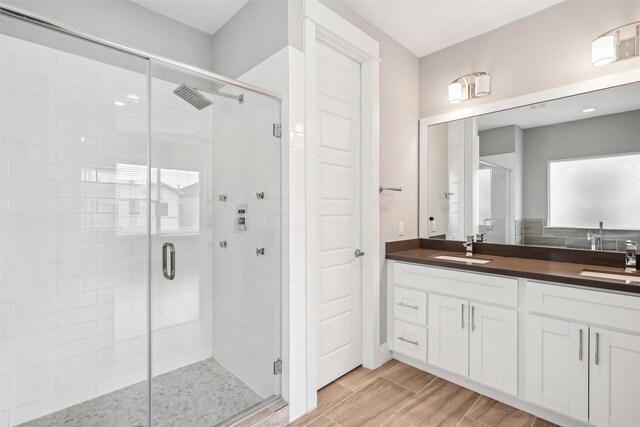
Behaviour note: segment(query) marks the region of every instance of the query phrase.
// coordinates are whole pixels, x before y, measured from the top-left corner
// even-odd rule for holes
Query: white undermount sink
[[[461,262],[475,264],[485,264],[490,262],[491,260],[473,258],[471,257],[462,257],[443,255],[439,255],[432,258],[436,259]]]
[[[599,271],[588,270],[584,270],[579,274],[582,276],[598,278],[605,279],[610,279],[631,282],[636,282],[640,283],[640,276],[631,274],[623,274],[611,273]]]

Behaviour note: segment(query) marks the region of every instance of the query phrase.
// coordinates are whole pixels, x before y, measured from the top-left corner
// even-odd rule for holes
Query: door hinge
[[[274,123],[273,126],[273,136],[279,138],[281,138],[282,134],[282,125],[278,123]]]
[[[282,361],[279,357],[273,364],[273,374],[276,375],[281,374],[282,372]]]

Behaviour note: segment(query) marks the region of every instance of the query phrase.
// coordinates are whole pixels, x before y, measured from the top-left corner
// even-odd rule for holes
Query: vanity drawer
[[[413,358],[426,363],[427,355],[427,329],[424,327],[414,325],[404,322],[398,320],[394,320],[394,330],[393,351]]]
[[[581,322],[640,333],[640,297],[633,295],[628,295],[611,292],[590,290],[573,287],[534,281],[527,281],[526,287],[527,303],[527,311],[564,318],[577,322]]]
[[[408,322],[415,323],[425,327],[427,320],[427,296],[426,292],[395,286],[394,289],[394,293],[393,310],[394,318]]]
[[[518,281],[514,278],[478,273],[472,273],[446,268],[440,268],[396,262],[393,267],[393,281],[395,285],[416,289],[428,292],[434,292],[464,299],[511,307],[516,307],[518,303]]]

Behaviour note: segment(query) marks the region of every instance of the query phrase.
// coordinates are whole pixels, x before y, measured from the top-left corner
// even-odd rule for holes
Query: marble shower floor
[[[155,377],[152,384],[152,402],[153,426],[171,427],[176,426],[187,427],[210,427],[262,401],[261,397],[213,359],[207,359]],[[86,401],[20,425],[22,427],[124,427],[147,426],[147,385],[146,381]]]

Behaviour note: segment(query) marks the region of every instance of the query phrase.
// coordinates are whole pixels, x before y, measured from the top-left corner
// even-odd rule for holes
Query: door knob
[[[354,255],[356,258],[361,257],[365,255],[366,254],[359,249],[356,249],[354,253]]]

